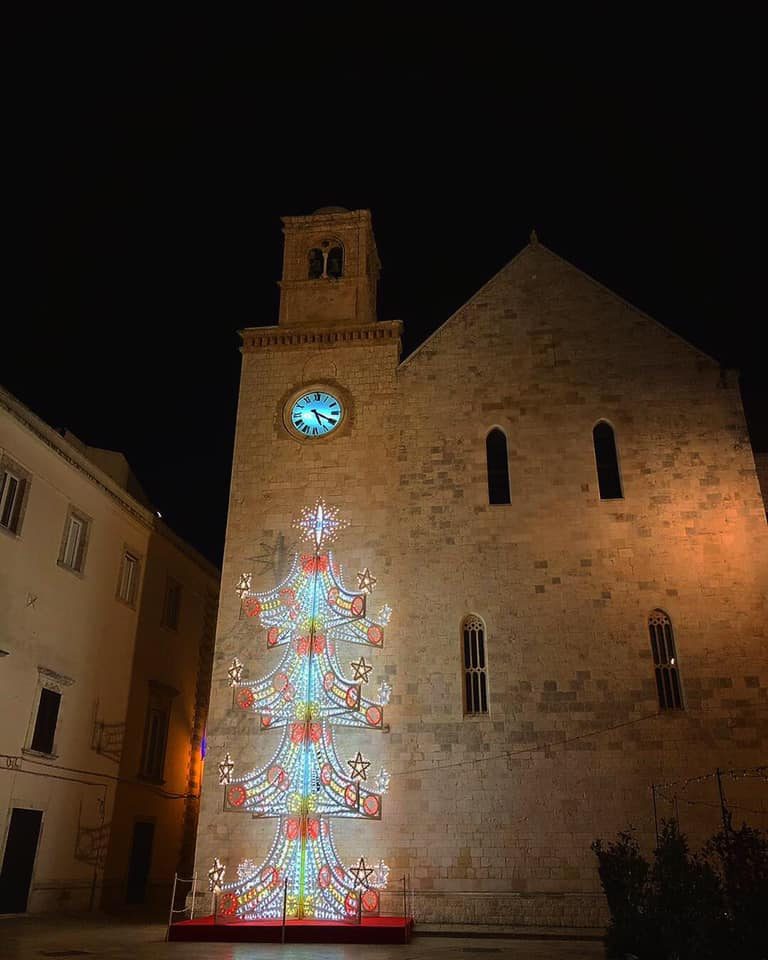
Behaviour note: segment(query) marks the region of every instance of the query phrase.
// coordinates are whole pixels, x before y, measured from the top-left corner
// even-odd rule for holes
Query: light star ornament
[[[350,873],[354,879],[356,887],[369,886],[369,880],[375,869],[367,867],[364,858],[360,857],[358,865],[350,868]]]
[[[235,590],[241,600],[245,594],[249,593],[251,589],[251,581],[252,575],[249,573],[241,573],[238,583]]]
[[[372,593],[377,582],[377,580],[371,573],[368,567],[365,567],[364,570],[357,574],[358,588],[362,593]]]
[[[340,531],[349,525],[349,521],[339,520],[339,510],[335,507],[329,507],[323,499],[318,499],[312,508],[305,507],[298,518],[294,520],[292,526],[301,532],[303,539],[314,542],[315,547],[318,552],[326,545],[335,541]]]
[[[208,872],[209,888],[212,892],[216,893],[220,892],[224,880],[225,870],[225,866],[219,861],[218,857],[215,857],[212,866]]]
[[[383,767],[381,767],[374,780],[374,785],[378,793],[383,794],[387,791],[391,780],[391,774]]]
[[[361,656],[359,660],[351,662],[350,664],[354,671],[353,680],[356,681],[361,681],[365,683],[369,683],[369,676],[373,668],[373,666],[365,661],[365,658]]]
[[[219,762],[218,766],[219,776],[219,782],[221,785],[230,783],[231,775],[235,765],[232,760],[228,751],[223,760]]]
[[[371,885],[377,888],[382,889],[388,885],[388,880],[390,869],[380,858],[374,869],[371,879]]]
[[[241,682],[244,667],[238,657],[234,657],[230,666],[227,672],[228,674],[230,687],[236,684]]]
[[[259,864],[255,861],[251,859],[246,859],[239,864],[237,868],[237,874],[238,878],[241,882],[249,879],[255,875],[259,869]]]
[[[364,759],[360,751],[358,751],[355,758],[347,761],[351,768],[351,775],[352,779],[356,779],[367,780],[366,770],[371,766],[371,762]]]

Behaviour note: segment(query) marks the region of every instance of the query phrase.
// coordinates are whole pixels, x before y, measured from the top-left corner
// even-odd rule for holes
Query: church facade
[[[320,497],[350,523],[334,549],[349,584],[367,567],[375,581],[363,585],[369,610],[391,607],[383,647],[371,654],[371,689],[384,680],[393,688],[382,729],[339,733],[339,756],[352,758],[358,750],[392,775],[379,820],[342,822],[335,836],[343,863],[383,859],[390,868],[390,896],[395,897],[405,876],[416,921],[598,925],[606,915],[590,842],[633,824],[645,849],[652,848],[657,822],[676,813],[694,844],[719,828],[717,773],[734,816],[768,828],[768,790],[759,769],[768,754],[768,529],[735,376],[534,240],[403,362],[398,321],[378,321],[375,308],[379,261],[369,212],[326,208],[310,216],[284,218],[285,245],[279,323],[242,331],[243,361],[196,861],[201,880],[216,857],[233,880],[240,862],[267,858],[276,824],[230,808],[217,764],[228,752],[241,769],[261,767],[274,752],[278,737],[235,703],[229,670],[237,657],[247,678],[265,677],[277,662],[258,620],[245,615],[239,586],[245,573],[252,591],[269,591],[287,576],[293,553],[302,551],[291,521]]]

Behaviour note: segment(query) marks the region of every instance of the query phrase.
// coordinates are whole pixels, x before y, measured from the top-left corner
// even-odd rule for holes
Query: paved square
[[[474,937],[415,936],[408,946],[356,946],[245,944],[194,944],[165,942],[165,926],[157,923],[133,923],[102,916],[95,917],[33,917],[0,919],[0,959],[9,960],[40,960],[46,958],[82,957],[86,960],[100,958],[112,960],[252,960],[354,960],[471,960],[590,960],[603,958],[603,944],[596,942],[513,940],[500,938]]]

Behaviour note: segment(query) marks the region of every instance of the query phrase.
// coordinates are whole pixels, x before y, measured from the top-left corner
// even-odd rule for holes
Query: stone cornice
[[[369,210],[361,210],[319,213],[306,215],[286,216],[281,218],[282,223],[293,228],[301,227],[315,230],[324,226],[345,225],[352,225],[371,222],[371,215]]]
[[[304,348],[308,346],[353,345],[367,346],[376,345],[388,345],[395,341],[398,345],[398,356],[401,346],[402,322],[398,320],[392,321],[377,321],[369,324],[341,325],[310,327],[287,327],[277,326],[249,328],[239,331],[243,344],[240,350],[244,353],[254,352],[264,349],[281,349]]]

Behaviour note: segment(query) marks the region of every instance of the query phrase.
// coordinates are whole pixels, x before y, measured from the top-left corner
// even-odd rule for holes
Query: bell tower
[[[287,327],[323,327],[354,326],[377,321],[376,298],[380,265],[369,210],[349,211],[341,207],[322,207],[309,216],[295,216],[282,218],[285,239],[279,320],[279,325]]]

